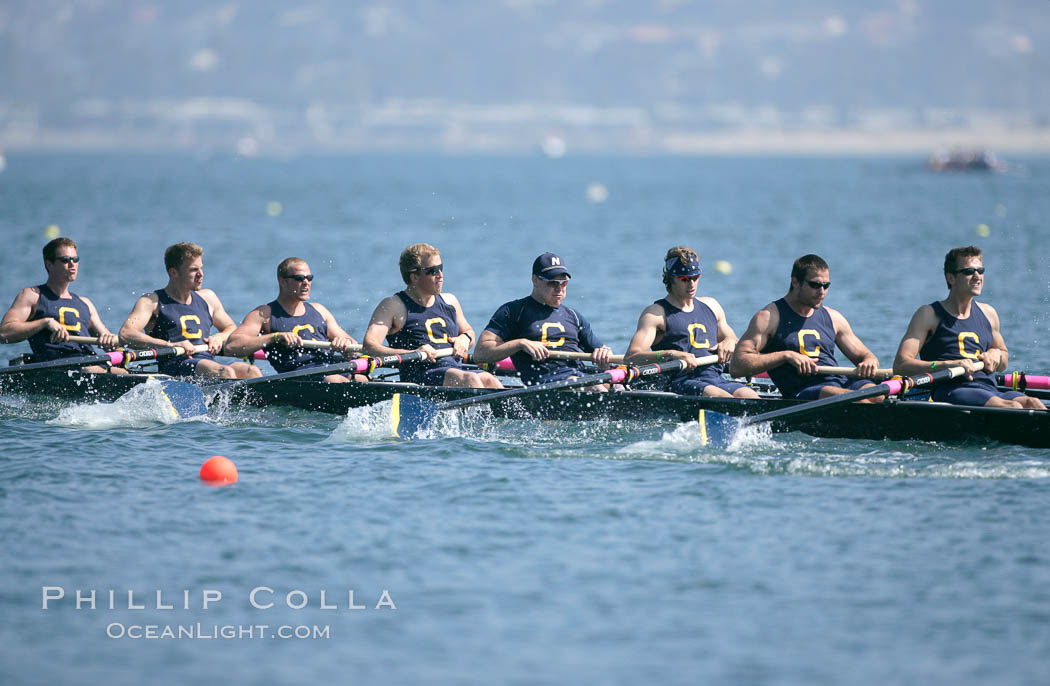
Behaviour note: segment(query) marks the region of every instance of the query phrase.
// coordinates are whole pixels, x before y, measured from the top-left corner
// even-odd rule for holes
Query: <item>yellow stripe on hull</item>
[[[400,438],[397,431],[400,421],[400,401],[401,393],[395,393],[392,397],[391,419],[393,436],[399,438]]]

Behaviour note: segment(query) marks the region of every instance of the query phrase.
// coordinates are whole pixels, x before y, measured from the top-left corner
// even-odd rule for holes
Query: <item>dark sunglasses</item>
[[[426,275],[430,276],[434,276],[440,273],[443,273],[443,263],[434,266],[413,270],[413,272],[422,272]]]
[[[79,262],[79,256],[60,256],[55,258],[55,262],[60,262],[64,264],[74,263],[74,264]]]
[[[542,281],[549,287],[555,290],[566,289],[569,279],[543,279],[542,277],[538,277]]]
[[[973,268],[975,267],[969,267],[956,270],[955,274],[962,274],[967,276],[971,276],[975,273],[983,275],[986,272],[984,267]]]
[[[811,288],[816,289],[821,289],[826,290],[830,288],[832,282],[824,282],[809,280],[805,281]]]
[[[693,276],[681,276],[677,277],[677,280],[683,282],[694,282],[699,281],[700,275]]]
[[[283,278],[291,279],[301,283],[304,281],[312,282],[314,278],[314,274],[290,274],[292,275],[287,275]]]

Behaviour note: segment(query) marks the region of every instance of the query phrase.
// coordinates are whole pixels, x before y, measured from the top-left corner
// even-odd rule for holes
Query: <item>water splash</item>
[[[112,403],[79,404],[61,409],[56,417],[46,422],[51,425],[96,430],[126,428],[142,428],[176,423],[181,420],[173,410],[170,403],[164,394],[160,383],[152,379],[135,387]]]

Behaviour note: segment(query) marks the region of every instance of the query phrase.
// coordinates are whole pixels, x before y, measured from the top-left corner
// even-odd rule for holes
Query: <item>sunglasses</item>
[[[694,276],[681,276],[677,277],[677,280],[683,282],[690,282],[688,283],[699,281],[700,275]]]
[[[434,266],[413,270],[413,273],[422,271],[421,272],[428,276],[434,276],[440,273],[443,273],[443,263]]]
[[[568,279],[544,279],[541,277],[539,277],[547,286],[554,290],[558,290],[567,289]]]
[[[809,280],[805,281],[811,288],[815,289],[821,289],[826,290],[830,288],[832,282],[824,282]]]
[[[79,256],[60,256],[55,258],[55,262],[60,262],[64,264],[74,263],[74,264],[79,262]]]
[[[986,272],[984,267],[973,268],[975,267],[967,267],[955,271],[956,274],[962,274],[967,276],[971,276],[975,273],[983,275]]]
[[[287,275],[283,278],[291,279],[300,283],[304,281],[312,282],[314,278],[314,274],[290,274],[292,275]]]

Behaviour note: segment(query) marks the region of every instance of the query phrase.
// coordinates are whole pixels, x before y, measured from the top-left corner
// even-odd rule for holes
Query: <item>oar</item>
[[[1050,388],[1050,377],[1028,374],[1021,372],[1013,372],[1003,375],[997,375],[996,379],[998,384],[1009,388],[1012,390],[1023,391],[1029,388],[1046,390]]]
[[[298,348],[317,349],[326,349],[332,347],[332,340],[303,340],[302,345]],[[69,342],[77,342],[91,346],[99,346],[99,336],[69,336]],[[254,359],[266,359],[266,352],[261,350],[257,350],[250,356]],[[347,348],[352,352],[360,352],[361,348],[361,344],[355,344]],[[197,353],[203,353],[208,352],[208,346],[195,346]],[[236,357],[236,355],[228,355],[224,352],[219,356],[232,357]]]
[[[840,375],[852,377],[862,377],[856,367],[817,366],[817,373],[827,375]],[[874,376],[865,378],[887,378],[892,376],[893,372],[892,368],[876,368]],[[763,372],[753,376],[763,378],[769,378],[768,372]]]
[[[395,437],[410,438],[431,425],[439,411],[483,403],[489,403],[508,398],[607,383],[626,383],[641,377],[680,371],[686,368],[686,362],[679,360],[672,360],[667,362],[650,364],[637,367],[618,367],[602,372],[566,380],[500,391],[439,403],[434,403],[414,395],[394,394],[390,417],[392,433]],[[718,363],[718,356],[698,358],[701,366]]]
[[[870,387],[760,414],[749,417],[737,418],[713,411],[699,410],[698,417],[701,433],[701,443],[707,445],[728,446],[739,429],[751,425],[789,417],[796,417],[824,410],[828,408],[876,396],[897,394],[919,386],[924,386],[951,380],[967,373],[963,367],[953,366],[941,370],[908,377],[892,378]],[[983,362],[977,362],[973,367],[977,371],[983,368]]]
[[[170,403],[173,411],[179,418],[188,418],[207,414],[207,399],[229,389],[272,383],[293,379],[323,376],[349,372],[367,374],[379,367],[400,365],[406,362],[417,361],[426,359],[426,354],[415,351],[409,353],[372,357],[364,357],[344,362],[321,366],[304,368],[283,373],[249,379],[241,379],[210,385],[205,389],[193,383],[171,380],[161,382],[162,391]],[[436,357],[445,357],[452,354],[452,347],[435,352]]]
[[[185,350],[180,347],[165,347],[156,349],[140,350],[121,350],[95,355],[59,358],[48,361],[11,366],[0,368],[0,375],[31,372],[41,370],[55,370],[82,367],[98,364],[109,363],[115,366],[123,366],[134,361],[159,360],[184,354]]]
[[[550,350],[549,355],[550,359],[561,360],[572,360],[589,361],[593,359],[591,353],[565,351],[557,350]],[[625,355],[615,354],[610,356],[609,361],[614,364],[623,364]]]

